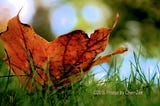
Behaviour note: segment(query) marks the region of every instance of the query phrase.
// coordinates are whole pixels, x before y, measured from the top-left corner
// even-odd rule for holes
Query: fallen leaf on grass
[[[120,53],[122,53],[127,50],[125,48],[121,48],[117,51],[111,54],[98,58],[96,61],[95,58],[99,53],[103,52],[108,42],[109,36],[112,30],[116,24],[118,19],[117,18],[112,28],[101,28],[96,30],[91,34],[90,39],[84,31],[80,30],[76,30],[66,34],[60,36],[56,39],[51,42],[47,41],[35,33],[33,29],[30,25],[24,24],[21,23],[18,15],[11,19],[8,24],[8,28],[6,32],[1,33],[0,40],[2,40],[5,46],[6,51],[7,63],[11,68],[14,74],[18,76],[21,84],[26,83],[28,90],[39,86],[44,87],[49,85],[52,83],[54,87],[72,83],[73,79],[80,80],[85,74],[85,73],[89,71],[91,67],[100,64],[104,62],[108,62],[111,56]]]

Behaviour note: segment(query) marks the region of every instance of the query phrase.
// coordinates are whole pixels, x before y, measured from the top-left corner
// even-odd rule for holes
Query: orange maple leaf
[[[124,48],[120,48],[113,53],[99,58],[96,61],[95,58],[99,53],[103,52],[108,42],[109,36],[112,30],[116,25],[118,18],[114,23],[113,28],[101,28],[96,30],[92,33],[90,39],[85,32],[81,30],[77,30],[60,36],[56,39],[51,42],[47,41],[35,33],[32,27],[29,25],[21,23],[18,15],[11,19],[8,24],[8,30],[0,34],[0,40],[2,40],[5,46],[7,58],[7,62],[11,68],[15,75],[19,77],[21,83],[26,82],[28,90],[35,86],[40,86],[44,87],[51,83],[55,86],[61,86],[65,84],[69,84],[73,82],[73,75],[76,80],[80,80],[85,73],[89,71],[91,67],[105,62],[108,62],[111,56],[120,53],[122,53],[128,49]]]

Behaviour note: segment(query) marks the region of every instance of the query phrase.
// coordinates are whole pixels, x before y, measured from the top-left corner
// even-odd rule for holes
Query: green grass
[[[133,57],[134,55],[134,60],[135,62],[130,61],[131,73],[129,77],[130,78],[122,79],[120,77],[119,70],[120,68],[114,58],[112,62],[111,63],[111,67],[107,73],[106,76],[105,80],[101,80],[99,81],[95,79],[93,74],[89,73],[79,82],[72,84],[70,87],[66,88],[50,90],[46,88],[46,89],[42,91],[38,91],[31,93],[29,93],[25,90],[19,87],[18,81],[16,77],[17,76],[7,77],[10,74],[5,63],[1,60],[0,63],[0,106],[55,106],[117,106],[151,106],[151,105],[155,106],[159,106],[160,104],[160,80],[155,77],[157,75],[153,75],[153,77],[148,80],[147,81],[147,77],[143,72],[141,65],[140,67],[139,59],[140,55],[138,54],[137,56],[134,52]],[[157,68],[160,73],[160,69],[158,65]],[[156,81],[157,79],[157,83],[155,83]]]

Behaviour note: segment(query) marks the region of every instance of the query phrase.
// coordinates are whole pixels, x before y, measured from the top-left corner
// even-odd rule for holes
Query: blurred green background
[[[1,31],[2,33],[3,22],[8,21],[5,17],[9,18],[16,15],[18,10],[22,7],[22,21],[32,24],[32,25],[37,33],[42,36],[49,41],[53,40],[57,36],[71,31],[76,29],[80,29],[85,31],[90,34],[92,32],[97,28],[102,27],[111,27],[115,18],[117,11],[120,15],[120,18],[116,28],[112,33],[109,42],[111,47],[115,48],[120,46],[120,45],[124,46],[128,46],[129,50],[137,50],[141,46],[143,50],[143,54],[148,57],[152,57],[159,58],[160,48],[159,42],[160,38],[160,11],[159,13],[160,5],[160,0],[113,0],[115,1],[107,0],[80,0],[82,1],[74,0],[27,0],[29,1],[21,0],[12,0],[0,1],[1,8],[0,12],[3,13],[0,15]],[[6,11],[7,9],[8,7],[8,11]],[[5,8],[5,12],[3,11]]]

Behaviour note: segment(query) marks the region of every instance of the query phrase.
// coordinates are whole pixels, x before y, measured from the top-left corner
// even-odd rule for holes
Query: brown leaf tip
[[[117,12],[116,17],[113,24],[112,28],[113,30],[116,26],[118,22],[120,14],[119,16],[119,12],[118,14]]]
[[[125,48],[121,47],[117,49],[111,54],[113,55],[120,54],[125,52],[128,51],[128,48]]]

